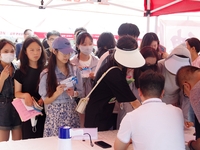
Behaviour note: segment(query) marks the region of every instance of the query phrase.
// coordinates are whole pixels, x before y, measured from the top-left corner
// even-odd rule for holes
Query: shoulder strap
[[[86,97],[86,98],[90,98],[89,97],[94,90],[98,85],[100,82],[105,76],[109,71],[115,68],[120,68],[118,66],[114,66],[110,68],[104,73],[102,75],[95,85],[92,89],[88,94]]]

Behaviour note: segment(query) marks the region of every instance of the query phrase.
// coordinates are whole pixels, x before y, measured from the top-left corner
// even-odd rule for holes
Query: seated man
[[[161,98],[164,92],[164,78],[161,74],[148,70],[143,73],[139,78],[139,94],[142,101],[142,105],[138,108],[127,114],[123,119],[120,125],[120,128],[117,135],[117,139],[115,140],[114,149],[117,150],[125,150],[129,144],[132,139],[133,149],[136,150],[185,150],[184,133],[184,124],[182,111],[178,108],[171,105],[167,105],[166,103],[162,102]]]
[[[184,95],[189,97],[191,105],[194,111],[195,117],[195,125],[196,137],[196,141],[193,140],[188,143],[188,147],[189,146],[191,150],[200,150],[200,68],[199,68],[192,66],[185,66],[181,68],[180,68],[178,72],[177,71],[176,81],[177,85],[184,90]],[[187,122],[186,125],[190,126],[189,122],[188,124]]]

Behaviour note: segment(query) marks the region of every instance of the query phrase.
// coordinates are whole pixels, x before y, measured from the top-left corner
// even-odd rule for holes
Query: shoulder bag
[[[109,71],[115,68],[120,68],[118,66],[114,66],[110,68],[101,76],[101,77],[97,82],[95,86],[94,86],[90,92],[85,98],[81,98],[76,108],[76,111],[80,113],[81,114],[85,114],[85,110],[88,102],[89,101],[89,97],[91,94],[93,92],[100,82],[105,76]]]

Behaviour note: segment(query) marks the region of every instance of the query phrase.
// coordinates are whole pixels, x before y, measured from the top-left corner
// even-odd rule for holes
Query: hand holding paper
[[[64,89],[65,91],[70,88],[74,88],[72,87],[78,82],[76,77],[74,76],[72,76],[64,80],[60,81],[60,84],[64,84],[66,87]]]
[[[36,110],[32,107],[29,107],[28,105],[28,107],[23,104],[25,104],[23,99],[15,98],[12,103],[15,108],[17,111],[20,117],[23,122],[28,120],[38,115],[42,115],[42,114],[41,112]]]

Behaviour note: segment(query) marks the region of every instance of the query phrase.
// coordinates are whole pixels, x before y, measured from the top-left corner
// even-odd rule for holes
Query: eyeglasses
[[[53,38],[48,39],[50,42],[52,42],[56,39]]]

